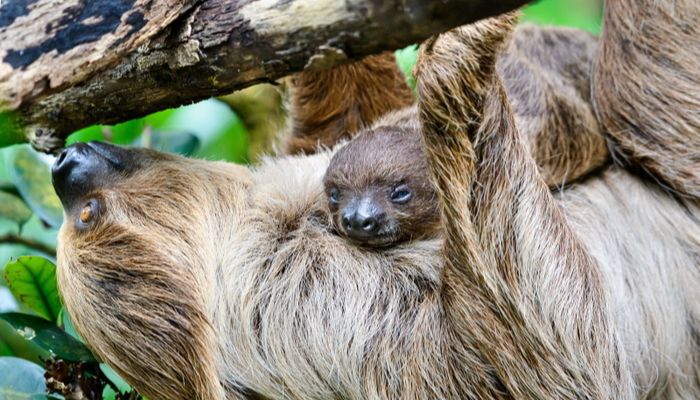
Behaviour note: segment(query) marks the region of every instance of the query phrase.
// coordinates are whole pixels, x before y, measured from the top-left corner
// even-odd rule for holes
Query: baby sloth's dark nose
[[[342,224],[348,235],[352,238],[360,240],[374,237],[380,231],[384,213],[377,205],[365,199],[357,204],[348,205],[342,215]]]
[[[115,174],[124,170],[128,159],[128,150],[119,147],[97,142],[77,143],[63,150],[56,160],[52,168],[52,177],[54,188],[66,210],[70,209],[79,198],[111,182]]]

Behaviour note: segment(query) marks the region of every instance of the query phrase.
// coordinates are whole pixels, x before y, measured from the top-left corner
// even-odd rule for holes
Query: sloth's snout
[[[129,159],[129,150],[119,147],[99,142],[92,142],[88,143],[77,143],[63,150],[56,160],[52,168],[52,174],[53,186],[65,209],[69,211],[77,200],[113,181],[116,174],[125,170]]]

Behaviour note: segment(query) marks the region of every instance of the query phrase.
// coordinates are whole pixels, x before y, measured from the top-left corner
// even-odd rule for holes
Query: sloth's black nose
[[[375,237],[381,229],[385,215],[381,207],[370,199],[364,199],[357,201],[351,201],[344,209],[342,215],[342,223],[347,234],[352,238],[358,240],[366,240]]]
[[[88,143],[77,143],[63,150],[56,160],[52,168],[52,178],[54,188],[66,210],[70,209],[77,200],[95,190],[103,187],[113,181],[115,174],[125,170],[129,159],[129,150],[99,142],[92,142]]]
[[[354,236],[363,237],[371,237],[377,232],[379,225],[377,219],[371,215],[364,215],[357,213],[343,216],[342,221],[345,226],[347,231]]]

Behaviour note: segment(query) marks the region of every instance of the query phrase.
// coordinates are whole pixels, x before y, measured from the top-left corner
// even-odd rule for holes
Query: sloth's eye
[[[400,204],[404,204],[408,202],[412,198],[412,194],[410,190],[407,185],[401,184],[395,188],[390,195],[390,198],[393,203]]]
[[[336,205],[339,203],[340,199],[340,190],[336,188],[334,188],[330,190],[329,195],[329,200],[332,204]]]
[[[81,209],[76,219],[76,227],[79,229],[85,229],[89,227],[93,224],[96,219],[98,215],[98,203],[96,199],[92,199],[87,201]]]

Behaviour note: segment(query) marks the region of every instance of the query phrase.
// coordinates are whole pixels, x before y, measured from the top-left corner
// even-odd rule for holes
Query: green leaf
[[[43,361],[51,356],[50,352],[34,343],[23,338],[15,328],[9,324],[0,320],[0,339],[4,351],[2,355],[18,357],[35,363],[39,365],[43,366]]]
[[[14,357],[0,357],[0,389],[0,399],[29,399],[32,394],[41,395],[45,396],[45,388],[44,369],[38,365],[22,359]]]
[[[10,166],[10,178],[29,207],[43,220],[55,227],[60,226],[63,216],[63,210],[59,199],[55,193],[51,182],[50,165],[47,156],[42,155],[33,150],[27,145],[17,147],[10,153],[8,161]]]
[[[13,221],[20,225],[27,221],[32,216],[32,212],[20,198],[9,193],[0,191],[0,218],[5,218]]]
[[[2,340],[2,336],[0,334],[0,357],[3,356],[11,356],[15,354],[15,353],[12,349],[9,344]]]
[[[40,316],[50,321],[57,321],[61,308],[61,302],[58,292],[55,265],[47,259],[37,256],[23,256],[5,265],[4,275],[10,289],[17,300],[30,308]]]
[[[116,400],[116,396],[117,394],[110,386],[106,385],[105,386],[102,393],[102,399],[105,400]]]
[[[95,358],[88,348],[84,344],[70,336],[54,324],[44,319],[25,314],[15,313],[1,313],[0,319],[11,325],[23,339],[37,345],[48,352],[54,358],[59,358],[68,361],[96,362]]]
[[[99,366],[101,370],[108,379],[118,388],[121,393],[125,393],[129,392],[133,390],[131,386],[122,378],[110,367],[106,364],[102,363]]]

